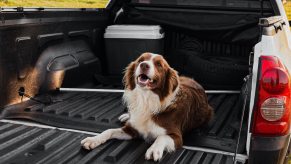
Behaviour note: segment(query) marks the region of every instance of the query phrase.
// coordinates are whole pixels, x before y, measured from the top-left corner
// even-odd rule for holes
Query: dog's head
[[[167,62],[163,57],[163,56],[151,53],[143,53],[139,58],[129,64],[125,71],[125,74],[123,79],[124,83],[126,89],[132,90],[138,87],[145,90],[151,90],[156,93],[160,96],[166,96],[175,90],[178,85],[178,75],[176,71],[172,68],[171,68]]]

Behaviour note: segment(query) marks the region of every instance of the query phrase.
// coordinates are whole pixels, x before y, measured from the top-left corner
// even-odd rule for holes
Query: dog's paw
[[[155,145],[153,145],[146,151],[145,158],[147,160],[153,159],[155,161],[160,161],[162,159],[163,155],[163,148]]]
[[[85,149],[90,150],[95,148],[103,143],[98,136],[94,136],[96,137],[88,137],[82,140],[81,143],[81,144]]]
[[[118,117],[118,118],[120,122],[126,122],[129,118],[129,116],[130,118],[129,113],[125,113],[121,115]]]

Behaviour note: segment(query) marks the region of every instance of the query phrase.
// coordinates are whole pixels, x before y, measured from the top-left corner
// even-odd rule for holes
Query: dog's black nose
[[[147,70],[151,67],[146,63],[141,63],[140,66],[142,70]]]

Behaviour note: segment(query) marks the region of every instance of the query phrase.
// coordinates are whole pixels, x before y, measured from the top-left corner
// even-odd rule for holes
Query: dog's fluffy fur
[[[192,129],[207,123],[213,115],[213,111],[209,105],[204,89],[194,80],[186,77],[179,77],[176,71],[170,67],[164,58],[160,55],[149,53],[144,53],[135,61],[129,64],[125,72],[124,79],[125,91],[123,99],[128,108],[129,113],[122,115],[118,118],[126,124],[121,128],[107,130],[95,137],[89,137],[81,141],[84,148],[88,149],[92,149],[96,147],[110,139],[130,140],[137,137],[141,137],[148,141],[153,141],[153,143],[146,153],[144,158],[157,161],[161,159],[164,151],[171,152],[181,147],[183,143],[182,134]]]

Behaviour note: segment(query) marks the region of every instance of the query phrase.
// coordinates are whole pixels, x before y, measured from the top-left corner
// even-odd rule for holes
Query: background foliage
[[[287,0],[287,1],[284,5],[287,15],[289,20],[291,20],[291,0]]]
[[[110,0],[0,0],[0,7],[22,6],[23,7],[52,7],[71,8],[104,8],[108,2]],[[289,20],[291,20],[291,0],[283,0],[284,2],[284,6]]]
[[[0,0],[0,6],[3,7],[19,6],[24,7],[51,7],[70,8],[104,8],[109,0]]]

